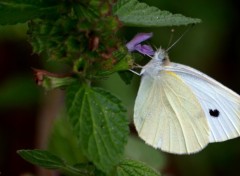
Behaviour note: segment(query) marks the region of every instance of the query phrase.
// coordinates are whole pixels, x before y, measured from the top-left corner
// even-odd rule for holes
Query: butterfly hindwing
[[[164,151],[180,154],[191,153],[199,151],[209,143],[209,127],[203,110],[196,97],[189,87],[188,87],[178,75],[170,71],[160,71],[158,76],[153,77],[149,75],[143,75],[135,104],[134,111],[134,122],[139,135],[143,139],[149,144],[156,148],[160,148]]]

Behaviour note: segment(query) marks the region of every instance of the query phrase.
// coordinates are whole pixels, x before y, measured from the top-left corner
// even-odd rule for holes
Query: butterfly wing
[[[203,110],[196,97],[188,86],[183,82],[181,78],[174,73],[169,71],[161,71],[158,76],[143,75],[135,103],[134,112],[134,122],[139,135],[144,141],[155,148],[159,148],[165,151],[178,154],[193,153],[199,151],[209,143],[209,127]]]
[[[210,127],[210,142],[218,142],[223,141],[237,137],[240,135],[240,96],[225,86],[206,75],[190,67],[179,64],[172,63],[170,66],[165,67],[165,70],[172,71],[182,78],[186,84],[190,87],[198,99],[201,105],[204,110],[206,116]]]

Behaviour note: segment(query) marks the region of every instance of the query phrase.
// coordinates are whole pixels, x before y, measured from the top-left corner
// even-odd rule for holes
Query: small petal
[[[137,45],[142,42],[152,37],[153,33],[140,33],[136,35],[135,35],[133,39],[126,44],[126,46],[130,52],[134,51],[136,46]]]
[[[136,50],[142,54],[151,56],[154,55],[155,52],[154,51],[150,45],[143,45],[139,44],[135,47],[135,51]]]
[[[51,90],[56,88],[60,88],[71,84],[75,81],[75,78],[71,77],[71,74],[58,74],[49,72],[45,70],[37,69],[33,68],[34,73],[35,77],[35,78],[37,85],[44,87],[47,90]]]

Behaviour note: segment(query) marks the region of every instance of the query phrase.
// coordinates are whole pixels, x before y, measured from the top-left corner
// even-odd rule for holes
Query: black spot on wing
[[[217,117],[221,114],[220,113],[217,109],[211,110],[213,109],[209,109],[209,114],[213,117]]]

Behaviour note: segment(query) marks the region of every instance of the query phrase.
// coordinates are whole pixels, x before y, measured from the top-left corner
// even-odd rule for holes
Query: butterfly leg
[[[130,69],[128,70],[135,74],[139,76],[142,74],[140,73],[139,73],[133,70],[135,68],[141,68],[142,70],[143,66],[139,65],[135,63],[134,62],[133,69]]]
[[[141,74],[131,69],[128,69],[128,70],[137,75],[140,76]]]

